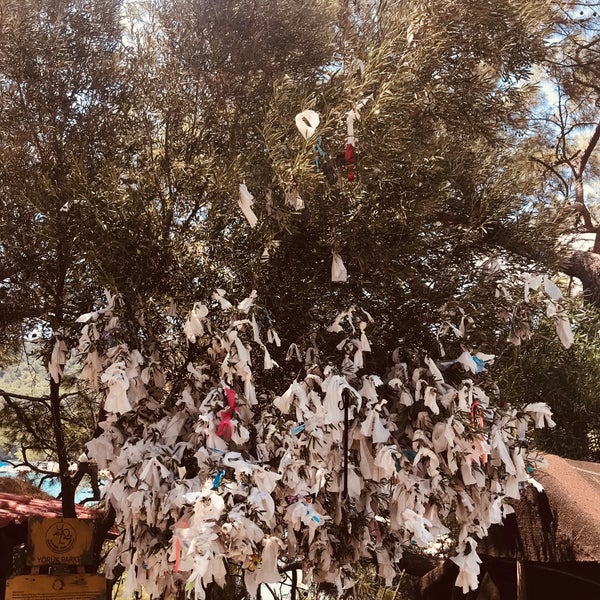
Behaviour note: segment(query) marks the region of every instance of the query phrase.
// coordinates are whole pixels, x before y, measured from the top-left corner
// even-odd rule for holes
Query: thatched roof
[[[514,505],[515,513],[508,516],[504,524],[491,527],[488,537],[479,544],[478,551],[482,560],[479,589],[476,598],[516,600],[523,585],[528,600],[546,600],[550,598],[600,598],[600,464],[570,460],[551,455],[544,455],[548,464],[533,475],[544,489],[541,493],[529,485],[523,492],[521,500]],[[420,585],[420,597],[427,600],[466,598],[454,585],[459,568],[449,559],[422,577]],[[521,568],[521,579],[517,578],[517,560]]]
[[[491,527],[489,536],[480,546],[479,551],[487,555],[539,562],[562,562],[571,561],[600,563],[600,464],[565,459],[552,455],[544,455],[548,465],[535,473],[535,478],[544,488],[543,493],[530,486],[524,491],[523,497],[515,506],[515,515],[511,515],[503,525]]]
[[[2,476],[0,479],[0,493],[5,493],[30,496],[36,498],[40,498],[48,500],[54,500],[55,498],[42,490],[34,483],[27,478],[22,476]]]

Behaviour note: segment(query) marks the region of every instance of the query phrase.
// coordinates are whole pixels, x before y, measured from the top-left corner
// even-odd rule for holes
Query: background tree
[[[245,293],[254,287],[269,290],[264,296],[265,307],[292,339],[307,338],[317,321],[331,319],[337,313],[341,287],[329,285],[332,249],[341,254],[352,276],[343,291],[349,302],[359,302],[383,317],[390,340],[409,338],[435,345],[429,324],[419,327],[449,299],[494,293],[494,285],[467,286],[466,281],[486,256],[504,252],[522,239],[540,240],[551,260],[547,230],[539,220],[534,229],[522,202],[529,186],[515,144],[524,128],[529,89],[522,85],[533,62],[542,57],[545,25],[537,25],[530,44],[515,46],[508,28],[525,29],[545,11],[507,7],[494,14],[477,13],[477,26],[464,28],[465,13],[440,5],[434,14],[422,6],[340,11],[336,54],[330,51],[331,12],[316,2],[315,13],[325,19],[320,30],[306,13],[299,23],[308,25],[307,46],[320,52],[314,57],[303,54],[302,68],[288,62],[279,38],[258,39],[247,18],[243,29],[233,17],[244,14],[238,3],[225,3],[218,13],[200,3],[174,3],[172,8],[157,12],[172,64],[163,59],[169,73],[183,73],[201,87],[192,112],[179,122],[202,123],[201,160],[193,172],[195,183],[206,181],[205,189],[190,188],[191,198],[181,205],[203,207],[195,221],[184,212],[176,223],[194,227],[182,240],[197,253],[183,268],[202,287],[222,286]],[[350,185],[342,156],[346,142],[346,112],[366,98],[358,129],[359,180]],[[304,142],[293,125],[296,112],[308,106],[319,110],[322,121],[319,131],[325,154],[317,171],[312,141]],[[237,205],[238,186],[243,180],[255,194],[259,226],[250,230]],[[274,36],[268,24],[288,22],[272,4],[257,5],[262,35]],[[240,42],[232,55],[222,20],[226,16]],[[189,126],[174,135],[177,140],[189,140]],[[278,56],[279,71],[266,65],[274,53]],[[181,197],[186,184],[180,176],[174,188]],[[307,207],[297,211],[296,191]],[[448,19],[457,26],[444,30],[442,26]],[[167,132],[166,118],[156,120]],[[401,323],[395,316],[401,311],[405,316]],[[293,15],[293,3],[284,10]]]
[[[1,157],[0,250],[2,276],[0,326],[5,335],[42,339],[36,350],[48,364],[54,349],[59,353],[69,335],[68,328],[85,307],[89,307],[97,295],[98,282],[94,243],[87,233],[102,207],[94,199],[112,196],[110,175],[119,156],[119,116],[124,109],[121,98],[123,82],[116,75],[117,54],[121,41],[118,2],[5,2],[0,15],[2,38],[0,45],[0,153]],[[66,438],[65,425],[68,416],[63,410],[61,358],[53,360],[58,369],[49,380],[47,395],[37,398],[14,398],[16,410],[34,410],[39,414],[35,421],[41,425],[35,432],[39,444],[52,447],[59,463],[65,514],[74,516],[74,486],[68,470],[74,449]],[[46,424],[50,425],[53,441],[49,442]]]
[[[539,182],[531,197],[531,205],[544,219],[554,223],[554,232],[563,248],[553,266],[570,278],[568,286],[576,301],[573,308],[577,323],[576,337],[583,342],[568,350],[561,348],[543,334],[533,341],[529,347],[504,356],[503,363],[508,366],[504,389],[520,395],[524,393],[547,400],[557,416],[558,427],[551,435],[540,435],[536,442],[540,448],[571,458],[597,460],[597,450],[594,441],[597,429],[597,404],[593,387],[596,359],[595,329],[598,304],[598,248],[597,203],[598,168],[597,147],[600,134],[598,123],[598,8],[595,2],[557,2],[556,35],[552,37],[551,51],[539,67],[542,95],[531,121],[524,154],[529,156],[530,170],[537,171]],[[522,244],[519,250],[534,261],[548,257],[544,244]],[[591,310],[582,312],[577,304],[581,297]]]
[[[574,345],[567,351],[558,341],[553,331],[547,325],[542,325],[524,349],[512,348],[500,360],[498,383],[506,398],[521,397],[533,402],[540,401],[547,402],[552,409],[556,426],[550,431],[539,431],[530,442],[536,448],[568,458],[598,462],[600,458],[600,448],[597,435],[600,431],[600,413],[597,394],[598,356],[598,316],[595,310],[579,308],[575,318],[577,325]]]
[[[598,170],[596,151],[600,135],[598,115],[599,21],[596,3],[583,1],[559,4],[557,14],[557,33],[552,52],[542,65],[546,98],[539,108],[536,135],[531,137],[531,159],[542,167],[538,201],[557,213],[557,231],[572,239],[585,238],[590,242],[589,249],[579,243],[567,253],[560,267],[564,273],[581,281],[586,302],[598,308],[598,253],[600,249],[595,211]]]

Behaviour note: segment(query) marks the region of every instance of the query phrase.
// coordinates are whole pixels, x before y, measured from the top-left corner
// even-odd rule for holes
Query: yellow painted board
[[[90,520],[83,520],[72,518],[51,518],[33,517],[29,519],[28,538],[28,564],[35,566],[55,564],[88,565],[93,563],[93,542],[94,522]]]
[[[24,575],[7,578],[5,600],[106,600],[106,580],[104,576],[96,574],[68,574],[66,575]]]

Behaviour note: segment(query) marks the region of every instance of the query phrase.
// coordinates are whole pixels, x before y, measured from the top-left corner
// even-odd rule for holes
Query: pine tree
[[[69,336],[68,327],[98,295],[97,266],[87,258],[94,253],[94,239],[89,234],[98,208],[95,201],[100,182],[106,183],[119,148],[117,113],[121,111],[121,85],[114,72],[121,39],[117,1],[89,2],[84,0],[74,2],[4,2],[1,11],[0,74],[1,185],[0,215],[0,249],[2,280],[0,287],[0,329],[10,342],[20,338],[41,338],[37,351],[47,364],[54,349]],[[57,372],[48,381],[48,393],[32,402],[41,416],[33,421],[38,442],[45,450],[48,446],[48,424],[52,433],[52,446],[60,465],[65,515],[74,515],[74,485],[67,469],[77,450],[65,436],[68,418],[60,388],[62,373]],[[103,185],[101,195],[111,195],[111,186]],[[28,412],[31,406],[16,408]]]

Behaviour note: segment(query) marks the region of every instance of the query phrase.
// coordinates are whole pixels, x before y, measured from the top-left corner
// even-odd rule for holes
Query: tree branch
[[[589,304],[600,308],[600,257],[597,252],[575,251],[561,267],[561,270],[567,275],[578,278],[582,283],[584,294],[584,301]]]
[[[591,216],[585,202],[583,183],[583,175],[588,162],[600,139],[600,123],[598,123],[585,149],[578,162],[577,168],[574,172],[575,196],[575,205],[577,205],[577,209],[583,217],[586,226],[590,232],[596,233],[596,238],[593,250],[595,252],[600,252],[600,238],[597,234],[599,229],[593,225]]]
[[[588,161],[597,144],[600,139],[600,123],[598,123],[595,128],[594,132],[591,138],[579,161],[578,170],[578,175],[582,177]]]
[[[568,197],[569,185],[565,178],[556,170],[555,165],[550,164],[536,157],[531,157],[528,159],[541,165],[546,169],[550,171],[559,179],[563,186],[565,191],[564,190],[565,197]],[[562,160],[557,164],[562,164],[566,162],[566,160]]]
[[[572,209],[579,214],[583,218],[585,226],[585,232],[590,233],[598,233],[599,228],[593,224],[590,212],[585,204],[577,201],[571,205]]]
[[[26,400],[32,402],[46,402],[50,399],[48,396],[44,396],[38,397],[20,394],[6,391],[7,390],[0,389],[0,395],[8,402],[7,397],[13,398],[21,400]]]
[[[44,469],[40,469],[40,468],[29,461],[26,455],[28,450],[32,449],[30,448],[21,444],[21,452],[23,459],[20,464],[29,467],[33,471],[40,474],[44,475],[44,479],[47,477],[58,477],[59,475],[58,473]]]

